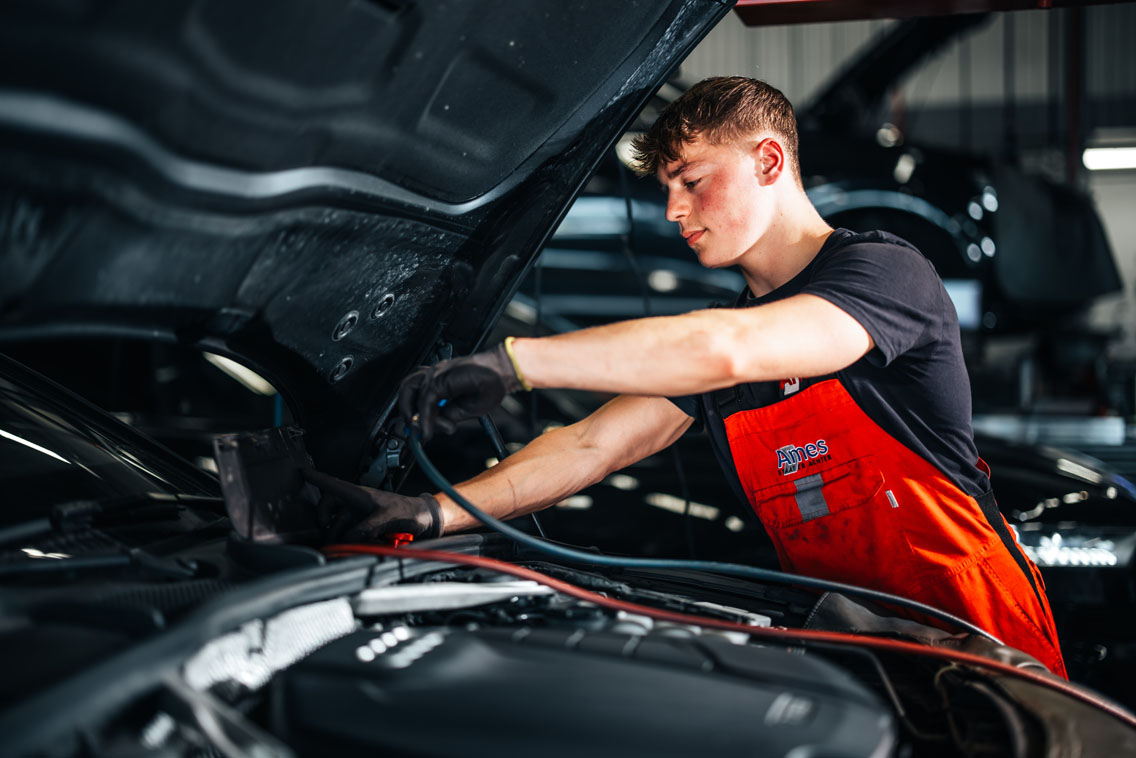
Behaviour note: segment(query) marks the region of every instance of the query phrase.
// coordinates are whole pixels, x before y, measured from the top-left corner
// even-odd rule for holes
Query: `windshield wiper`
[[[15,577],[62,572],[94,571],[125,567],[132,567],[164,577],[180,579],[194,578],[198,576],[199,568],[195,561],[182,559],[166,559],[151,555],[140,549],[134,548],[118,554],[72,558],[35,558],[0,564],[0,579]]]
[[[135,522],[174,517],[181,507],[207,503],[213,505],[221,499],[154,493],[140,493],[130,495],[99,499],[71,501],[53,506],[49,516],[0,529],[0,548],[16,546],[44,535],[65,534],[84,530],[128,517]],[[132,568],[167,578],[184,579],[199,576],[199,568],[194,561],[160,558],[140,548],[133,548],[110,554],[78,557],[59,556],[50,554],[39,556],[25,548],[30,558],[0,564],[0,579],[64,572],[81,572],[123,568]]]
[[[79,500],[58,504],[52,507],[49,516],[17,524],[0,529],[0,548],[51,533],[64,533],[86,529],[99,522],[111,519],[133,509],[138,520],[152,520],[155,516],[163,518],[176,513],[177,507],[221,503],[221,498],[178,495],[159,493],[136,493],[136,494],[99,499]],[[139,509],[139,506],[166,506],[165,509]]]

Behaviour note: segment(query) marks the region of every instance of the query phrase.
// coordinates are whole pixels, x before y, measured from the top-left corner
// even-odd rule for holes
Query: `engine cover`
[[[361,631],[332,643],[283,674],[273,710],[277,715],[276,734],[303,753],[358,754],[579,756],[583,755],[890,756],[896,743],[895,721],[877,698],[833,664],[781,648],[739,644],[713,635],[672,636],[676,630],[634,634],[566,628],[493,628],[470,630],[406,627],[386,632]]]

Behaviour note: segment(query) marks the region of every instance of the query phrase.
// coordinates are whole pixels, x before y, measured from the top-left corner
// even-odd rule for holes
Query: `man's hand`
[[[425,493],[415,498],[353,484],[312,469],[300,469],[304,478],[327,496],[331,496],[341,507],[328,513],[327,536],[332,541],[377,542],[390,533],[408,533],[424,540],[441,536],[443,524],[440,505],[432,495]]]
[[[409,425],[420,429],[424,442],[432,436],[435,425],[448,434],[453,432],[457,422],[487,414],[498,406],[506,395],[525,388],[504,344],[492,350],[441,362],[431,367],[420,367],[405,378],[400,386],[398,402],[400,413]]]

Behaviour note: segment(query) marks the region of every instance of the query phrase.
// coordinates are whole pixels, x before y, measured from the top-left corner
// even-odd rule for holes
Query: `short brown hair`
[[[660,166],[681,158],[683,144],[701,138],[713,144],[723,144],[770,131],[779,138],[792,174],[800,182],[797,125],[792,106],[781,91],[762,81],[744,77],[710,77],[698,83],[666,107],[646,133],[632,141],[634,169],[642,175],[654,175]]]

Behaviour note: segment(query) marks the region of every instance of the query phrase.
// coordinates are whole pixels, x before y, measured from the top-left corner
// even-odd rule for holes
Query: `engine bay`
[[[760,633],[807,625],[825,599],[799,589],[761,587],[724,578],[672,572],[618,576],[532,560],[516,562],[548,576],[550,583],[568,581],[612,602],[636,603],[642,611],[617,610],[564,594],[550,586],[477,567],[446,565],[433,560],[352,559],[301,571],[318,577],[286,583],[272,576],[279,594],[323,596],[266,613],[226,604],[229,622],[246,613],[250,617],[206,638],[191,655],[152,666],[152,681],[83,730],[82,754],[241,755],[521,755],[636,754],[917,756],[976,755],[1064,755],[1062,745],[1098,755],[1092,744],[1116,746],[1132,739],[1120,723],[1082,704],[1064,704],[1065,716],[1039,718],[1040,689],[941,661],[839,645],[778,643]],[[458,554],[500,554],[510,549],[480,535],[440,540]],[[659,617],[675,613],[699,614],[706,624],[671,622]],[[196,617],[216,631],[220,607]],[[353,590],[327,593],[343,584],[347,569]]]

